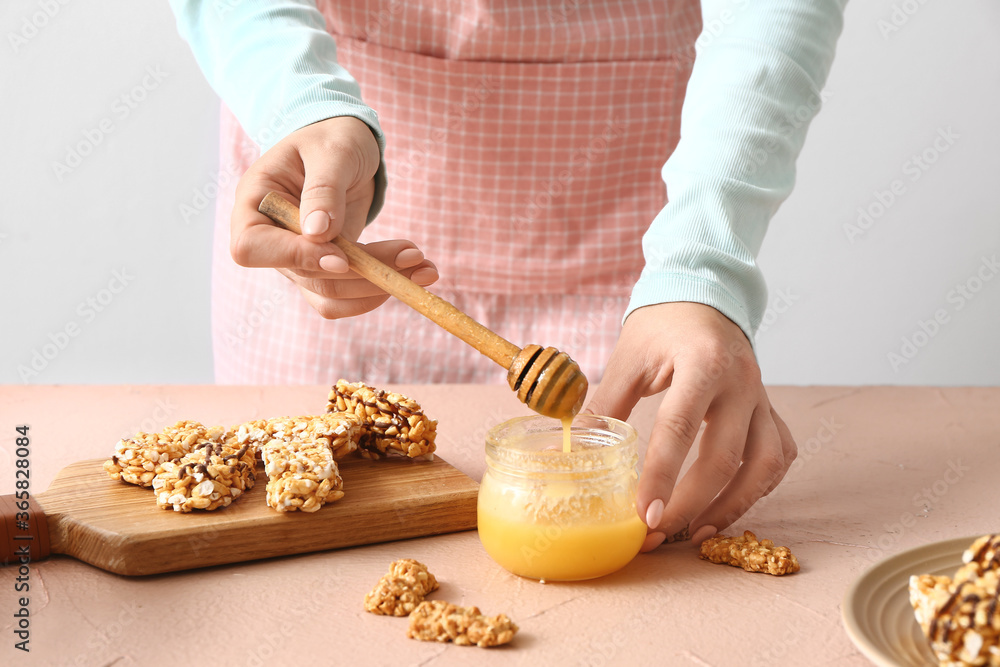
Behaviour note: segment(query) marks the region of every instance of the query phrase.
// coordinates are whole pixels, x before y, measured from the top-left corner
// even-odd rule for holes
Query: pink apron
[[[630,292],[643,266],[641,236],[667,199],[659,171],[679,139],[680,111],[700,24],[699,4],[692,1],[553,0],[549,1],[441,0],[377,2],[318,0],[338,47],[338,60],[359,82],[365,102],[377,111],[387,139],[385,158],[389,183],[385,207],[360,240],[411,238],[438,267],[441,277],[430,289],[517,345],[554,346],[576,359],[591,382],[599,381],[617,337]],[[274,270],[241,268],[229,256],[229,223],[236,177],[219,194],[213,261],[213,336],[216,382],[227,384],[330,384],[340,377],[374,384],[504,382],[505,370],[393,298],[371,313],[343,320],[326,321],[307,304],[293,284]],[[242,174],[257,156],[257,148],[224,109],[221,138],[223,173]]]

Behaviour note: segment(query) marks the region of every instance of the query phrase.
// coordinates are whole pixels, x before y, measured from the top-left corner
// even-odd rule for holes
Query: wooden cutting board
[[[312,513],[295,512],[279,513],[265,505],[266,477],[259,461],[256,486],[226,508],[208,512],[181,513],[158,508],[152,491],[110,479],[103,469],[104,458],[82,461],[60,470],[47,491],[33,497],[47,522],[51,553],[66,554],[110,572],[126,575],[144,575],[474,529],[479,484],[437,456],[432,460],[387,459],[375,461],[359,458],[339,461],[346,496]],[[20,544],[15,522],[7,520],[4,562],[16,562],[15,551]],[[1,497],[13,514],[14,495]]]

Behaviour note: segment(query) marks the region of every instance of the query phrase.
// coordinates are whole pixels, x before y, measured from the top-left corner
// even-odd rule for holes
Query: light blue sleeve
[[[187,41],[208,82],[233,113],[249,136],[264,152],[293,131],[324,119],[341,116],[354,116],[369,125],[378,142],[380,153],[384,156],[385,139],[375,112],[362,101],[360,88],[351,75],[337,63],[335,42],[313,0],[169,0],[182,38]],[[368,220],[374,218],[384,201],[386,176],[383,159],[376,177],[376,193]]]
[[[633,290],[626,315],[643,306],[667,302],[690,301],[712,305],[740,327],[752,343],[767,302],[766,284],[755,260],[769,221],[795,185],[795,161],[802,147],[809,124],[821,106],[821,91],[832,63],[836,41],[842,29],[845,0],[703,0],[703,30],[696,45],[696,56],[682,111],[680,142],[662,169],[668,200],[642,239],[646,264]]]

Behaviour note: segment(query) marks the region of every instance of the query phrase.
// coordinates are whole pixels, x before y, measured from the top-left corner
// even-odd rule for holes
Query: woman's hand
[[[330,241],[339,234],[355,242],[364,228],[374,193],[374,178],[380,159],[378,144],[370,129],[364,122],[352,117],[335,117],[296,130],[270,149],[251,166],[238,183],[231,223],[231,255],[243,267],[274,267],[295,283],[308,301],[324,318],[333,319],[357,315],[375,309],[389,297],[385,292],[349,270],[347,260],[342,251]],[[430,285],[438,276],[436,268],[411,241],[392,240],[366,244],[364,250],[423,286]],[[269,191],[281,193],[300,207],[302,236],[278,227],[256,209]]]
[[[628,316],[599,387],[586,408],[595,413],[625,420],[639,399],[667,390],[657,413],[640,478],[637,505],[650,530],[642,550],[648,551],[687,526],[696,544],[731,524],[778,484],[796,456],[797,448],[788,429],[769,403],[751,346],[740,328],[712,307],[682,301],[639,308]],[[704,421],[706,425],[699,444],[698,456],[684,476],[678,480],[680,469]]]

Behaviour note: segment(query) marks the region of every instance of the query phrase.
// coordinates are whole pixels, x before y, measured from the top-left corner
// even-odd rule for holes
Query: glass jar
[[[570,452],[563,452],[563,428],[559,421],[538,416],[518,417],[502,423],[488,431],[486,445],[486,469],[478,495],[478,532],[484,548],[497,563],[516,575],[543,580],[567,581],[597,578],[620,569],[636,556],[646,536],[646,527],[636,511],[637,470],[637,434],[629,424],[615,419],[587,415],[577,417],[572,424]]]

